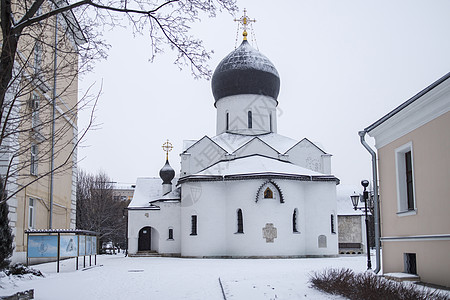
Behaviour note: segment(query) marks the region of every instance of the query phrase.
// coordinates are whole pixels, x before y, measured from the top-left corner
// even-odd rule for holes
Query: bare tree
[[[0,0],[1,31],[0,78],[0,173],[4,178],[4,186],[8,185],[8,197],[0,197],[4,201],[14,196],[28,185],[54,172],[70,172],[74,161],[74,153],[80,137],[75,133],[77,111],[87,103],[88,97],[81,97],[81,100],[68,101],[64,99],[78,99],[78,77],[80,73],[91,70],[94,61],[106,57],[108,46],[101,38],[101,32],[122,25],[125,18],[132,25],[133,33],[147,35],[152,49],[148,56],[152,60],[168,46],[177,53],[175,62],[180,68],[189,67],[194,77],[208,78],[212,73],[206,63],[212,53],[204,48],[202,41],[190,35],[189,25],[199,20],[201,16],[215,16],[217,12],[223,10],[233,13],[236,9],[235,0],[41,0]],[[36,165],[53,165],[35,173]],[[25,178],[12,189],[9,183],[17,183],[21,176]],[[35,176],[30,178],[30,173]]]
[[[105,173],[100,173],[95,175],[79,171],[77,181],[77,214],[76,218],[77,228],[99,232],[100,242],[104,242],[111,241],[115,244],[124,240],[126,224],[122,213],[126,203],[120,200],[115,200],[113,196],[113,184],[111,180]]]

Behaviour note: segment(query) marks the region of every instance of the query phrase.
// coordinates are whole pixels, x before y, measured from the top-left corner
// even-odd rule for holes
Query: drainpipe
[[[58,30],[58,14],[55,17],[55,22],[54,45],[54,62],[53,79],[52,116],[52,120],[51,153],[51,160],[50,191],[50,208],[49,225],[49,229],[52,229],[52,222],[53,206],[54,172],[54,165],[55,131],[55,117],[56,95],[56,87],[57,81],[56,77],[57,73],[57,44],[58,34],[57,36]]]
[[[360,140],[361,144],[365,147],[372,157],[372,169],[374,197],[374,214],[375,214],[374,218],[375,236],[376,258],[376,267],[374,271],[376,275],[380,271],[381,267],[380,252],[380,231],[379,222],[380,218],[379,209],[378,190],[377,177],[377,167],[376,154],[370,147],[365,140],[366,131],[359,131]]]

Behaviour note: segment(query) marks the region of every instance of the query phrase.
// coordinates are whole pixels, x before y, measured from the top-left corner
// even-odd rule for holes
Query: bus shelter
[[[76,268],[78,271],[79,257],[83,257],[83,267],[86,268],[86,257],[89,256],[89,265],[92,266],[92,256],[94,256],[94,265],[96,265],[96,256],[98,253],[98,233],[93,231],[74,229],[29,229],[24,231],[27,235],[27,265],[29,265],[30,259],[39,258],[56,259],[57,265],[57,272],[59,272],[59,263],[61,259],[76,257]]]

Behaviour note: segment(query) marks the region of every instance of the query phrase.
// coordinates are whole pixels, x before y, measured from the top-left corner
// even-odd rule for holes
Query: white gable
[[[181,154],[181,172],[180,177],[182,177],[194,173],[196,173],[202,170],[223,159],[227,152],[213,141],[209,137],[205,136],[186,150]]]
[[[289,160],[293,163],[303,167],[317,172],[330,174],[331,168],[330,163],[331,165],[330,155],[327,154],[313,143],[305,138],[298,143],[286,152],[287,155],[289,155]]]
[[[247,156],[255,154],[263,155],[271,157],[277,158],[279,153],[274,149],[267,144],[260,140],[260,139],[256,137],[235,151],[233,154],[237,157]]]

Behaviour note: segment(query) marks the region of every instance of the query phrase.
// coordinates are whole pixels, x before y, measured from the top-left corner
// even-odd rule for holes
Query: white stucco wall
[[[226,218],[225,212],[226,204],[224,200],[224,194],[226,193],[225,186],[216,182],[191,182],[182,184],[182,188],[181,193],[182,197],[181,204],[181,235],[181,255],[186,256],[219,256],[226,255],[226,242],[225,238]],[[197,236],[191,235],[191,215],[197,215]]]
[[[216,102],[217,116],[216,134],[218,135],[226,131],[226,113],[229,112],[229,127],[228,132],[253,135],[271,132],[277,132],[277,116],[276,112],[277,102],[272,98],[267,96],[248,94],[243,95],[235,95],[222,98]],[[247,114],[249,110],[252,111],[252,129],[248,129]],[[272,126],[270,126],[270,115],[272,115]]]
[[[260,199],[256,202],[256,193],[267,180],[259,179],[253,180],[202,182],[182,183],[181,233],[181,256],[297,256],[320,255],[336,255],[338,250],[335,182],[305,182],[289,180],[273,180],[281,189],[286,203],[280,203],[280,196],[273,185],[274,199]],[[267,242],[263,235],[263,229],[270,222],[277,230],[277,235],[273,243]],[[237,233],[237,211],[240,207],[243,213],[244,233]],[[191,217],[194,214],[198,216],[198,235],[191,237]],[[293,233],[292,222],[294,208],[298,209],[298,233]],[[327,248],[318,248],[318,235],[325,235],[327,240]],[[331,234],[330,221],[331,213],[335,213],[335,234]]]
[[[305,209],[307,212],[305,221],[306,221],[305,229],[307,233],[306,246],[307,244],[306,252],[310,255],[330,255],[337,254],[338,250],[338,231],[337,216],[336,193],[336,187],[335,182],[311,182],[305,189]],[[325,235],[327,240],[327,248],[318,248],[318,237],[321,235]],[[334,214],[335,225],[334,223],[335,233],[331,233],[331,214]]]
[[[175,254],[180,253],[181,236],[180,227],[180,202],[158,202],[157,205],[160,206],[161,210],[137,210],[133,209],[128,211],[128,250],[130,254],[135,254],[138,250],[138,241],[140,229],[147,226],[152,227],[151,242],[152,249],[160,253]],[[173,227],[173,240],[168,240],[168,229]]]

